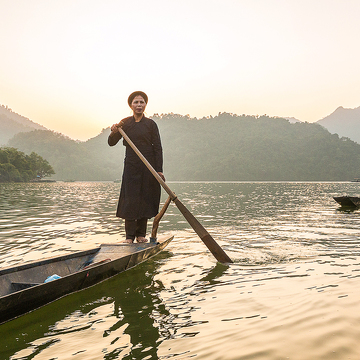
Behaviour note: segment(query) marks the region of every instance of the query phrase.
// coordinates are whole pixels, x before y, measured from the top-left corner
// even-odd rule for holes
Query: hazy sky
[[[251,115],[290,116],[309,122],[317,121],[331,113],[339,106],[354,108],[360,106],[360,0],[84,0],[0,0],[0,104],[7,105],[16,112],[51,129],[81,140],[95,136],[104,128],[131,114],[127,104],[127,97],[133,90],[144,90],[149,96],[148,115],[172,112],[195,117],[201,117],[226,112]]]

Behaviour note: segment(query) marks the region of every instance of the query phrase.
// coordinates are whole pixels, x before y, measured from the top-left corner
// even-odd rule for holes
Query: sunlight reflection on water
[[[360,317],[358,313],[360,297],[359,211],[341,211],[331,197],[347,192],[355,196],[358,184],[349,183],[230,183],[169,183],[172,188],[235,262],[229,266],[218,264],[172,204],[160,225],[160,232],[174,232],[175,240],[160,255],[116,277],[87,290],[69,296],[2,326],[3,337],[0,343],[4,356],[13,360],[28,359],[216,359],[332,359],[359,358]],[[114,216],[120,185],[112,183],[58,183],[49,184],[0,184],[0,267],[6,267],[21,262],[92,247],[103,242],[117,242],[124,238],[123,223]]]

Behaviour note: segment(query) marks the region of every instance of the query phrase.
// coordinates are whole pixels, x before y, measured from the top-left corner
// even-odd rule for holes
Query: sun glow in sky
[[[101,130],[131,114],[126,98],[133,90],[144,90],[149,96],[148,115],[172,112],[199,118],[224,112],[239,114],[293,117],[312,123],[330,114],[339,106],[354,108],[360,106],[360,0],[82,0],[0,0],[0,104],[9,106],[13,111],[47,127],[76,139],[85,140],[98,134]]]

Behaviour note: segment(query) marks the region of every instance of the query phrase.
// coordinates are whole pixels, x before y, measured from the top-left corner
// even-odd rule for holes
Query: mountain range
[[[35,130],[47,130],[45,127],[32,121],[27,118],[16,113],[6,106],[0,104],[0,146],[6,145],[9,140],[16,134],[22,132],[27,132]]]
[[[340,107],[338,107],[333,113],[322,119],[316,122],[323,126],[327,129],[332,133],[337,133],[341,137],[347,137],[354,141],[360,143],[360,107],[352,109]]]
[[[351,109],[340,106],[331,114],[315,122],[328,130],[330,133],[337,134],[341,137],[347,137],[352,140],[360,143],[360,107]],[[20,132],[27,132],[35,130],[48,130],[43,126],[34,122],[29,119],[14,112],[7,106],[0,105],[0,146],[5,146],[10,139],[16,134]],[[291,123],[296,123],[302,121],[292,117],[283,117]]]
[[[220,113],[216,116],[199,119],[171,113],[151,116],[157,122],[161,134],[164,152],[165,174],[168,180],[214,180],[218,181],[289,180],[349,180],[360,176],[360,145],[348,138],[332,134],[324,127],[324,123],[309,123],[268,116],[251,116]],[[5,118],[15,121],[16,117],[21,120],[17,128],[12,128],[13,133],[18,129],[25,129],[26,133],[20,131],[7,141],[6,145],[14,147],[28,154],[33,151],[49,161],[56,173],[53,179],[66,180],[115,180],[121,177],[124,152],[122,142],[114,147],[107,146],[107,139],[110,129],[104,129],[99,135],[84,142],[75,141],[61,134],[48,130],[2,106],[3,113],[7,111]],[[0,120],[2,127],[4,116]]]

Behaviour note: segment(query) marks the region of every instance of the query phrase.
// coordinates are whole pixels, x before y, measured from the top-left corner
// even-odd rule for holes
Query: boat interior
[[[134,254],[147,248],[154,247],[155,243],[141,243],[127,244],[121,243],[119,244],[102,244],[100,247],[89,250],[46,259],[34,262],[0,270],[0,297],[44,283],[48,278],[54,275],[62,277],[84,270],[94,267],[98,265],[124,257],[128,255]]]
[[[50,258],[43,260],[0,270],[0,297],[43,283],[44,283],[47,278],[55,274],[61,277],[69,275],[80,270],[93,262],[94,256],[98,253],[100,248],[95,248],[95,249],[54,258]]]

